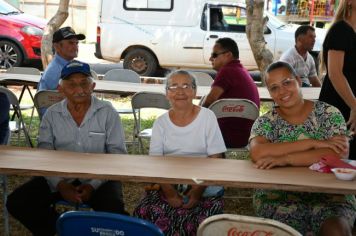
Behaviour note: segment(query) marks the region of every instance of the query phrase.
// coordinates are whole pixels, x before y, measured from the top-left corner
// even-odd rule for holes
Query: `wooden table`
[[[278,189],[296,191],[317,192],[347,194],[356,194],[356,181],[345,181],[337,180],[333,174],[318,173],[310,170],[306,167],[293,167],[277,168],[270,170],[261,170],[254,168],[250,161],[240,160],[175,157],[154,157],[138,155],[98,154],[77,153],[5,146],[0,146],[0,173],[5,174],[27,175],[32,176],[58,176],[78,178],[92,178],[139,182],[170,183],[174,184],[178,183],[210,185],[219,185],[246,188]]]
[[[164,85],[160,84],[133,83],[125,82],[106,81],[100,80],[95,80],[96,85],[95,92],[108,93],[116,94],[121,95],[131,95],[137,92],[143,91],[158,92],[165,93]],[[0,85],[12,85],[35,86],[39,82],[40,78],[38,75],[26,75],[18,74],[0,73]],[[318,100],[320,91],[320,88],[302,88],[302,93],[305,99],[314,100]],[[272,101],[268,91],[266,87],[258,87],[261,102],[262,101]],[[197,92],[197,97],[199,98],[203,96],[208,94],[210,90],[210,86],[199,86]]]

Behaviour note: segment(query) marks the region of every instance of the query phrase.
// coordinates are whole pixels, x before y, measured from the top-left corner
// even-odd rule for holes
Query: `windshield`
[[[271,23],[275,28],[279,28],[285,26],[283,25],[287,25],[287,23],[277,18],[277,17],[270,13],[266,11],[265,12],[265,13],[269,20],[268,19],[269,23]]]
[[[0,14],[19,13],[20,11],[16,8],[2,0],[0,0]]]

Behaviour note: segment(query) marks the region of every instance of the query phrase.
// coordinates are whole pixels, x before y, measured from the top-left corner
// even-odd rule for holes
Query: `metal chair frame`
[[[19,144],[20,136],[20,131],[23,130],[25,136],[25,140],[28,146],[33,147],[33,143],[32,142],[25,124],[23,118],[22,113],[20,107],[19,101],[14,93],[10,90],[4,87],[0,86],[0,93],[4,93],[7,97],[14,112],[14,117],[18,117],[14,127],[12,125],[10,120],[10,128],[11,128],[10,132],[14,132],[17,131],[18,133],[18,142]]]
[[[121,82],[137,83],[141,83],[141,79],[139,75],[135,72],[131,70],[127,69],[114,69],[110,70],[104,75],[103,80]],[[130,108],[116,108],[117,113],[120,114],[126,114],[133,115],[133,114],[138,112],[137,110],[133,110]],[[133,132],[133,141],[132,143],[134,143],[134,129]],[[131,142],[124,142],[126,143],[130,143]]]
[[[36,75],[41,75],[41,71],[36,68],[30,67],[11,67],[7,69],[6,73],[17,74]],[[23,110],[27,110],[32,109],[31,113],[30,124],[28,129],[29,131],[31,130],[32,118],[33,120],[34,106],[32,105],[20,105],[20,109]],[[34,99],[33,95],[29,87],[30,86],[24,85],[22,88],[19,98],[19,103],[21,103],[25,90],[27,90],[32,100]],[[10,120],[14,120],[15,116],[13,115]]]
[[[171,106],[169,102],[166,97],[166,95],[162,93],[148,92],[139,92],[135,94],[134,94],[131,101],[132,109],[134,110],[138,110],[138,112],[133,113],[134,115],[135,126],[134,127],[134,137],[138,139],[138,149],[140,153],[143,153],[143,146],[142,139],[144,138],[148,139],[151,138],[152,132],[152,128],[141,130],[141,109],[146,108],[156,108],[160,109],[169,110]]]

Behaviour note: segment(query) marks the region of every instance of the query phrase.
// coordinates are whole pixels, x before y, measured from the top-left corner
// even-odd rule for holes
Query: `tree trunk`
[[[41,47],[41,57],[43,68],[44,70],[53,58],[52,45],[52,41],[53,33],[60,28],[60,26],[64,23],[68,16],[68,11],[69,1],[71,0],[60,0],[59,7],[56,13],[50,20],[44,30],[44,33],[42,38]]]
[[[273,55],[270,51],[266,46],[266,42],[264,38],[264,31],[268,18],[263,16],[264,8],[264,0],[246,0],[247,18],[246,32],[248,40],[258,67],[261,73],[262,84],[265,85],[264,80],[264,72],[269,64],[273,63]]]

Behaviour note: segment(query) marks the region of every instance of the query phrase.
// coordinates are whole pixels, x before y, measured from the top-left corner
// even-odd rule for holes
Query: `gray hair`
[[[192,87],[195,91],[197,87],[196,80],[195,76],[189,72],[185,70],[177,70],[170,72],[166,77],[166,81],[165,85],[166,89],[167,90],[172,78],[173,77],[177,75],[182,75],[186,76],[191,80],[192,86]]]
[[[93,77],[88,75],[87,78],[91,84],[95,81],[94,80]],[[63,84],[63,79],[60,79],[58,83],[58,84],[62,86]]]

